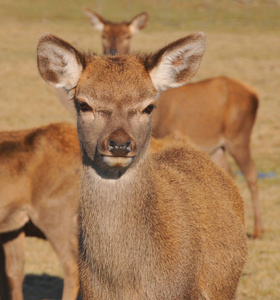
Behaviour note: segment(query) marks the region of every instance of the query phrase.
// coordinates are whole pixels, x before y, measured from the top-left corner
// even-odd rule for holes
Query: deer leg
[[[223,147],[221,147],[217,149],[210,155],[214,163],[215,163],[228,173],[231,177],[234,177],[234,174],[228,161],[226,157],[226,149]]]
[[[9,285],[7,279],[5,268],[6,263],[5,260],[5,256],[3,247],[3,243],[0,235],[0,300],[9,299],[10,299],[9,292],[10,292],[8,286],[9,288]]]
[[[67,240],[63,239],[64,240],[48,238],[58,257],[61,264],[63,268],[64,276],[64,286],[63,291],[62,300],[76,300],[78,295],[79,287],[77,259],[77,254],[76,247],[73,246],[71,239]]]
[[[78,295],[79,287],[78,273],[77,258],[78,240],[76,230],[72,229],[75,221],[71,219],[71,224],[67,224],[63,223],[63,227],[59,222],[53,220],[53,224],[42,222],[42,218],[40,224],[37,222],[33,222],[44,234],[54,250],[62,266],[64,274],[64,284],[63,289],[62,300],[76,300]]]
[[[23,294],[22,287],[24,276],[24,249],[25,235],[23,231],[19,232],[15,232],[15,233],[4,234],[4,240],[2,245],[3,247],[3,253],[5,257],[4,266],[5,264],[5,271],[9,287],[10,287],[10,297],[8,297],[3,299],[19,300],[23,300]]]
[[[258,182],[257,184],[258,177],[257,170],[255,165],[251,157],[249,145],[242,145],[238,144],[238,145],[229,144],[227,147],[230,153],[234,158],[237,164],[240,168],[244,175],[248,186],[250,190],[253,205],[254,221],[254,231],[252,235],[253,238],[260,238],[264,231],[261,215],[261,210],[258,192]]]

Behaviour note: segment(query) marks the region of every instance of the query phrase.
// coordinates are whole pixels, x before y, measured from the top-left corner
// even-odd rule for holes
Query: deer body
[[[244,86],[242,90],[241,84],[227,77],[217,77],[198,82],[190,83],[179,88],[166,90],[161,96],[159,100],[159,105],[155,115],[153,126],[153,132],[155,136],[162,137],[177,130],[191,138],[195,144],[208,153],[213,154],[218,147],[225,146],[230,146],[234,141],[238,135],[242,135],[241,131],[248,127],[251,129],[254,123],[258,102],[257,95],[250,91]],[[250,141],[250,135],[248,134],[247,140]],[[241,122],[236,121],[242,120],[242,127]],[[206,101],[207,95],[209,99]]]
[[[262,228],[257,189],[257,171],[251,157],[250,148],[250,140],[258,106],[258,97],[254,90],[237,81],[223,76],[205,80],[195,83],[191,83],[179,88],[168,90],[162,94],[159,100],[159,105],[154,118],[153,133],[155,137],[162,137],[169,133],[177,131],[190,137],[195,144],[214,157],[217,150],[222,147],[230,152],[243,172],[252,194],[253,201],[255,208],[256,224],[255,233],[261,234]]]
[[[153,126],[153,134],[158,137],[162,137],[177,130],[191,138],[195,144],[208,153],[213,154],[218,147],[225,146],[231,153],[232,143],[250,143],[250,135],[254,122],[258,105],[258,98],[254,91],[234,80],[223,76],[188,84],[178,88],[165,91],[161,96],[159,100],[159,105],[155,115]],[[240,137],[242,141],[236,141]],[[251,129],[249,131],[244,129]]]
[[[244,228],[242,199],[231,181],[202,153],[177,141],[149,155],[148,151],[152,127],[152,113],[158,93],[169,87],[179,87],[194,75],[199,66],[205,45],[204,33],[195,33],[169,45],[150,56],[129,55],[100,57],[96,55],[84,56],[68,43],[52,35],[46,34],[41,37],[38,47],[38,67],[43,78],[50,84],[58,88],[62,87],[73,93],[77,115],[78,136],[83,160],[79,223],[79,274],[83,299],[234,299],[246,254],[246,240]]]
[[[64,283],[63,300],[73,300],[77,298],[78,290],[78,273],[76,259],[78,245],[76,237],[77,231],[77,214],[79,191],[80,157],[76,134],[76,130],[73,126],[65,124],[56,124],[34,129],[0,133],[0,173],[1,177],[0,186],[0,241],[5,256],[1,262],[1,269],[5,264],[7,278],[11,289],[11,300],[23,300],[22,290],[24,257],[24,236],[30,234],[29,222],[32,222],[32,229],[34,226],[40,230],[39,237],[45,236],[51,244],[57,254],[62,265],[65,276]],[[10,299],[8,294],[4,294],[3,299]],[[5,290],[1,293],[9,293]]]

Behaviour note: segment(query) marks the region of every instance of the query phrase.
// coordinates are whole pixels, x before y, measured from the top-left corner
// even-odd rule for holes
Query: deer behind
[[[119,23],[109,21],[104,18],[100,15],[93,11],[89,8],[85,8],[84,12],[93,26],[94,29],[100,31],[102,34],[102,39],[103,53],[112,55],[121,54],[127,54],[130,50],[130,41],[132,36],[136,34],[146,27],[149,17],[148,13],[144,12],[137,15],[129,22],[124,21]]]
[[[22,284],[24,277],[24,242],[25,234],[40,237],[45,237],[51,244],[55,251],[62,266],[64,274],[64,286],[62,300],[76,300],[79,291],[78,279],[77,254],[78,250],[77,231],[77,222],[79,190],[79,179],[81,162],[77,138],[76,129],[68,124],[53,124],[33,129],[0,133],[0,251],[3,246],[3,252],[0,256],[0,278],[2,287],[0,283],[0,296],[5,300],[23,300]],[[2,284],[6,276],[9,283]],[[2,273],[5,266],[5,274]]]
[[[231,180],[202,153],[189,146],[182,145],[168,146],[155,154],[147,154],[152,127],[152,113],[159,92],[167,88],[182,85],[196,73],[206,44],[204,34],[196,33],[173,43],[150,56],[84,56],[68,43],[52,35],[46,34],[41,37],[38,47],[38,67],[43,78],[50,84],[73,91],[78,120],[78,135],[83,161],[79,224],[80,230],[79,265],[82,299],[234,299],[246,254],[246,240],[243,221],[243,205],[242,200]]]

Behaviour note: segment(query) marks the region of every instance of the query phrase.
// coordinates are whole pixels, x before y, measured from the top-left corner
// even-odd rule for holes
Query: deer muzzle
[[[111,167],[126,167],[131,164],[134,158],[135,154],[135,142],[124,130],[120,129],[115,131],[106,138],[103,143],[103,149],[102,154],[104,162]]]

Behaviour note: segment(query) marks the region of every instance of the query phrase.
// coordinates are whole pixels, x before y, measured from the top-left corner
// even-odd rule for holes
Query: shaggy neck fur
[[[151,265],[150,257],[152,257],[151,252],[158,248],[152,240],[153,230],[150,220],[156,218],[153,215],[156,197],[152,188],[153,182],[150,168],[151,162],[143,160],[132,168],[128,168],[124,174],[117,179],[105,179],[97,174],[95,170],[89,166],[84,166],[82,173],[81,200],[82,204],[80,214],[80,229],[83,246],[92,255],[94,264],[89,266],[93,270],[95,274],[99,274],[102,280],[107,279],[108,287],[114,287],[118,290],[129,286],[135,288],[135,285],[140,284],[139,280],[145,273],[145,264]]]

